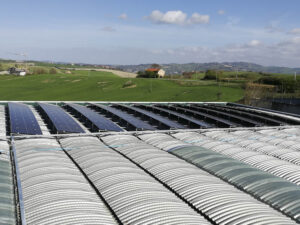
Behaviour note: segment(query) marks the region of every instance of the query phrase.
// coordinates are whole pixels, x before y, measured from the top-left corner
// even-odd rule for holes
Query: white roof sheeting
[[[285,180],[262,171],[235,160],[214,152],[205,148],[194,147],[191,145],[188,147],[181,147],[185,143],[165,134],[149,134],[140,136],[143,140],[155,146],[160,146],[162,142],[167,142],[178,143],[178,148],[171,148],[167,146],[163,149],[181,158],[196,165],[200,168],[204,169],[217,176],[225,180],[229,183],[243,190],[247,193],[259,199],[265,203],[269,204],[274,208],[291,217],[300,222],[300,204],[299,200],[300,194],[300,187]]]
[[[101,138],[104,142],[137,163],[191,204],[198,210],[206,215],[217,224],[247,224],[251,223],[256,224],[295,224],[290,219],[273,209],[216,177],[170,154],[148,144],[130,135],[112,135]],[[165,138],[166,134],[148,134],[139,136],[143,140],[157,146],[164,146],[164,149],[174,148],[176,140],[172,141]]]
[[[242,137],[246,137],[249,139],[253,139],[258,141],[262,141],[279,147],[290,149],[296,151],[300,151],[300,143],[299,138],[294,138],[291,140],[286,139],[281,136],[282,131],[280,130],[272,129],[274,130],[267,130],[258,132],[250,131],[252,130],[236,131],[231,133],[238,135]]]
[[[117,223],[108,209],[76,166],[61,149],[55,139],[47,139],[35,139],[19,140],[15,141],[15,145],[21,180],[26,220],[27,224],[49,224],[53,225],[70,224],[95,224],[112,225]]]
[[[129,224],[133,225],[138,224],[142,225],[175,224],[181,225],[196,224],[211,224],[197,213],[169,190],[147,173],[130,161],[101,143],[99,139],[92,137],[82,137],[78,138],[66,138],[59,140],[64,148],[70,149],[68,152],[83,170],[113,210],[123,224]]]

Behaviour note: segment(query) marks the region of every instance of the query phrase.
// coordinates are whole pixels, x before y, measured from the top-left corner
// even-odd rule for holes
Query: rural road
[[[84,68],[65,68],[68,70],[88,70],[86,71],[90,70],[97,71],[110,72],[120,77],[125,78],[134,78],[138,75],[134,73],[132,73],[116,70],[104,69]]]

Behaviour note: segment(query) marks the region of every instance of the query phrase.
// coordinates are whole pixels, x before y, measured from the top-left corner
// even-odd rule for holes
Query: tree
[[[0,65],[0,71],[3,71],[4,69],[3,65],[1,63]]]
[[[216,78],[217,72],[214,70],[207,70],[203,79],[206,80],[216,80]]]
[[[158,74],[156,72],[150,71],[140,71],[136,74],[138,74],[137,77],[138,78],[158,78]]]
[[[162,67],[158,64],[152,64],[151,67],[154,68],[159,68]]]
[[[203,79],[204,80],[220,80],[222,73],[222,71],[212,70],[207,70]]]

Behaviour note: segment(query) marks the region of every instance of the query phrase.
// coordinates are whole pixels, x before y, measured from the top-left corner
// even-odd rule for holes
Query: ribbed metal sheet
[[[142,225],[147,224],[159,225],[166,224],[190,225],[201,224],[210,224],[180,199],[156,180],[133,163],[116,152],[101,143],[97,138],[91,137],[82,137],[80,138],[69,138],[61,139],[62,147],[70,149],[69,153],[72,157],[80,166],[94,184],[107,202],[114,211],[123,224],[138,224]]]
[[[101,138],[105,143],[128,157],[132,160],[140,165],[158,179],[173,190],[216,224],[268,224],[295,224],[291,220],[271,208],[214,176],[166,152],[152,146],[130,135],[113,135]],[[159,137],[165,134],[150,134],[138,136],[147,142],[157,141],[163,143]]]
[[[236,160],[202,147],[196,147],[191,145],[182,147],[183,142],[175,139],[168,135],[164,134],[157,135],[147,135],[151,138],[143,138],[148,142],[159,147],[163,142],[167,142],[175,144],[177,142],[178,147],[166,147],[163,149],[203,169],[237,187],[256,198],[269,205],[288,216],[299,222],[300,208],[300,187],[283,179],[255,168]]]
[[[66,224],[95,224],[112,225],[117,224],[109,210],[100,199],[94,190],[75,165],[62,150],[57,142],[53,139],[29,139],[15,141],[15,145],[17,154],[24,202],[25,214],[27,224],[55,224],[59,225]]]

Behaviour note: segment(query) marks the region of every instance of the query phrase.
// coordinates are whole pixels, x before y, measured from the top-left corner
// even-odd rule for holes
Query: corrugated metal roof
[[[300,141],[300,126],[292,126],[236,128],[189,129],[188,123],[184,125],[187,129],[171,130],[160,130],[156,120],[150,120],[156,111],[144,117],[139,114],[130,114],[159,129],[155,131],[140,131],[128,132],[124,126],[124,132],[104,132],[94,133],[90,123],[79,116],[75,121],[92,133],[74,134],[54,134],[45,117],[39,112],[35,104],[29,106],[42,129],[43,135],[25,135],[11,136],[6,131],[10,119],[5,117],[5,106],[0,106],[0,224],[66,224],[137,224],[141,225],[194,224],[261,224],[284,225],[300,223],[300,163],[299,159]],[[179,117],[165,117],[169,120],[184,123]],[[293,119],[275,116],[279,120],[292,123]],[[123,110],[120,104],[109,103],[110,106]],[[127,103],[138,108],[141,104]],[[175,112],[176,107],[167,107]],[[187,104],[181,104],[180,108],[184,108]],[[88,108],[89,104],[80,103]],[[160,114],[159,121],[165,116]],[[10,150],[14,156],[10,159]]]

